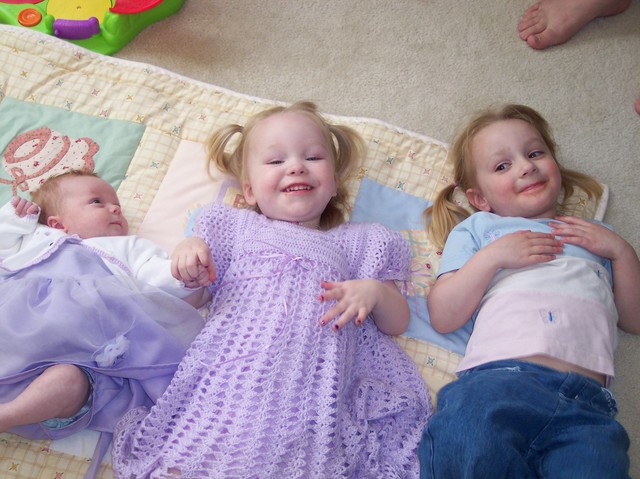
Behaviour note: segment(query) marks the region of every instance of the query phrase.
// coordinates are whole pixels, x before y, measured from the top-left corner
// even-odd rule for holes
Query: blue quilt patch
[[[379,222],[391,230],[424,229],[424,224],[422,217],[424,209],[430,205],[430,201],[403,192],[383,185],[365,177],[362,180],[358,194],[353,207],[350,222]]]
[[[445,349],[464,356],[466,345],[470,337],[473,326],[471,320],[462,328],[446,334],[440,333],[433,329],[430,323],[426,297],[421,296],[409,296],[408,301],[411,313],[410,322],[404,336],[431,342]]]
[[[383,185],[364,177],[354,204],[350,221],[355,222],[377,222],[395,231],[424,230],[425,226],[423,216],[424,209],[432,204],[429,201]],[[443,348],[463,355],[470,334],[471,324],[452,333],[442,334],[435,331],[430,323],[426,299],[422,294],[408,296],[408,300],[411,312],[411,319],[405,336],[433,343]],[[417,256],[416,250],[412,247],[412,255]],[[410,246],[415,246],[410,242]]]

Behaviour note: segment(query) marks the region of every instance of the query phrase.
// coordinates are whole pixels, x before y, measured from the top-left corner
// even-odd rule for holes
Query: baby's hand
[[[320,297],[320,301],[333,300],[337,302],[320,320],[320,324],[323,326],[337,317],[338,317],[332,326],[333,330],[337,331],[350,321],[355,319],[356,325],[361,325],[375,306],[379,296],[377,289],[381,283],[373,279],[363,279],[361,280],[352,280],[341,282],[333,282],[323,281],[321,285],[326,291]]]
[[[34,215],[39,213],[40,209],[38,205],[33,202],[26,199],[18,196],[14,196],[11,201],[11,203],[14,207],[17,217],[23,217],[29,215]]]
[[[201,238],[191,237],[180,242],[171,255],[171,273],[177,279],[183,281],[186,286],[190,288],[209,286],[216,279],[215,267],[212,260],[209,249],[205,242]]]

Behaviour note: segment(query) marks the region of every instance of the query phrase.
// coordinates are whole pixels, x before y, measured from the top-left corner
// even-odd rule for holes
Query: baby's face
[[[104,236],[122,236],[128,234],[128,222],[122,213],[117,193],[109,183],[102,179],[90,176],[70,176],[61,179],[60,187],[63,197],[62,210],[58,217],[62,228],[67,234],[76,234],[83,239]]]

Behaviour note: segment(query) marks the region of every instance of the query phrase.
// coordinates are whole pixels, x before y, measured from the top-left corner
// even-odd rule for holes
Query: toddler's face
[[[260,121],[253,129],[249,142],[246,163],[248,181],[243,186],[243,192],[246,200],[249,204],[258,206],[263,214],[270,218],[299,223],[311,227],[317,227],[321,216],[330,200],[337,192],[334,163],[323,132],[315,122],[304,114],[296,112],[276,113]]]
[[[102,236],[119,236],[128,234],[128,223],[121,210],[120,203],[115,190],[109,183],[102,179],[90,176],[68,176],[60,180],[60,190],[63,197],[59,214],[48,219],[48,225],[62,229],[69,234],[76,234],[83,239]],[[52,218],[59,222],[55,225],[51,223]]]
[[[561,177],[558,164],[537,129],[527,122],[519,119],[513,119],[496,122],[480,130],[472,140],[470,152],[475,172],[476,187],[467,190],[467,196],[472,204],[480,210],[493,212],[501,216],[514,216],[530,218],[554,218],[561,185]]]

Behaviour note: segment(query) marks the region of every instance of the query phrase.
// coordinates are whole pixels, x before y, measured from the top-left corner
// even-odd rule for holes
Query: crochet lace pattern
[[[412,361],[392,338],[380,332],[370,318],[359,328],[351,321],[337,333],[318,321],[333,303],[319,301],[321,280],[336,281],[360,278],[407,281],[409,277],[409,253],[402,236],[381,226],[369,224],[349,224],[324,232],[270,219],[253,212],[213,204],[200,215],[198,234],[208,242],[216,265],[217,279],[211,288],[214,296],[207,324],[188,351],[167,391],[150,411],[140,407],[127,413],[116,428],[112,457],[116,478],[129,479],[176,477],[191,478],[417,478],[419,474],[416,448],[432,410],[426,386]]]

